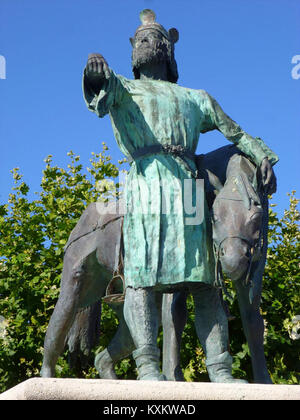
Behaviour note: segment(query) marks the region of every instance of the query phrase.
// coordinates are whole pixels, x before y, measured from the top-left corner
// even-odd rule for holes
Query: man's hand
[[[264,189],[265,193],[270,195],[276,192],[277,186],[276,176],[275,175],[272,167],[268,159],[264,158],[261,164],[260,168],[262,177],[262,181],[264,186]]]
[[[88,78],[94,82],[98,81],[100,82],[102,78],[103,79],[109,79],[110,77],[110,71],[108,65],[106,61],[102,55],[97,53],[92,53],[94,54],[89,54],[86,69],[86,74]]]

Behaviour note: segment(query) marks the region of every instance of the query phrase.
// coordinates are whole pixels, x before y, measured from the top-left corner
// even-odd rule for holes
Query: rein
[[[261,235],[256,243],[253,243],[246,238],[242,236],[238,235],[231,235],[233,236],[228,236],[222,239],[219,243],[217,247],[216,247],[214,243],[214,249],[216,258],[215,271],[215,280],[216,286],[221,286],[224,290],[224,281],[220,264],[220,253],[222,244],[228,239],[239,239],[247,243],[248,247],[249,245],[250,253],[249,265],[248,267],[246,276],[244,282],[245,287],[249,284],[249,280],[252,266],[253,258],[254,257],[257,246],[260,242]]]
[[[263,234],[263,222],[261,226],[258,239],[256,241],[252,241],[242,235],[238,234],[227,236],[221,239],[217,244],[214,241],[214,252],[216,260],[215,267],[215,285],[222,288],[227,296],[228,294],[225,287],[223,275],[220,260],[220,256],[221,248],[224,242],[228,239],[239,239],[247,244],[249,251],[250,251],[249,264],[245,278],[243,283],[245,287],[246,286],[252,283],[250,279],[251,270],[252,268],[253,258],[257,251],[261,253],[262,247],[261,241]],[[220,199],[227,200],[231,200],[227,198],[223,197]],[[234,200],[237,201],[244,201],[242,200]]]

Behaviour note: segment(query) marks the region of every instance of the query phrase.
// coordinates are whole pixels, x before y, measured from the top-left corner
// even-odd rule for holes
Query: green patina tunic
[[[125,192],[125,201],[127,209],[124,219],[124,247],[125,251],[124,272],[126,286],[141,287],[171,285],[187,282],[202,282],[214,285],[214,259],[212,245],[211,224],[204,196],[202,196],[204,215],[202,222],[197,224],[187,224],[186,219],[194,216],[187,213],[183,200],[184,194],[179,192],[178,185],[183,185],[185,179],[190,179],[192,184],[196,182],[192,173],[196,170],[195,163],[187,158],[188,166],[180,158],[170,154],[160,153],[155,155],[142,157],[134,161],[128,174]],[[122,152],[128,157],[142,147],[160,144],[182,145],[194,154],[196,150],[200,134],[217,128],[256,164],[260,165],[264,157],[268,157],[273,165],[277,160],[277,156],[261,141],[250,136],[225,114],[215,100],[203,90],[188,89],[166,81],[144,80],[130,80],[111,72],[111,78],[104,82],[99,94],[95,94],[90,88],[85,75],[83,79],[84,97],[89,109],[101,117],[109,113],[111,119],[115,137]],[[193,184],[192,199],[195,205],[196,190]],[[163,193],[162,184],[169,186],[167,194]]]

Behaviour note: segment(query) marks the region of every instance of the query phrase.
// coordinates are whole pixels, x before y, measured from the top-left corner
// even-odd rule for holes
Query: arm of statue
[[[261,164],[260,168],[262,176],[262,179],[264,187],[266,193],[271,195],[275,193],[277,189],[277,182],[276,177],[271,164],[267,157],[265,158],[264,158]]]
[[[99,117],[101,118],[108,114],[115,105],[120,105],[127,91],[124,86],[125,82],[125,78],[116,75],[109,67],[102,55],[94,53],[89,55],[87,64],[84,70],[82,83],[83,95],[84,99],[89,110],[95,113]]]
[[[110,78],[110,70],[106,61],[102,55],[97,53],[89,54],[87,64],[85,70],[85,75],[90,88],[97,94],[99,93],[104,82]]]
[[[231,141],[255,164],[260,168],[265,192],[267,194],[272,194],[276,192],[277,184],[275,175],[272,167],[278,160],[278,156],[259,138],[255,138],[246,133],[242,128],[225,113],[215,99],[206,93],[207,99],[205,108],[208,124],[202,132],[209,131],[213,129],[218,129],[227,139]]]

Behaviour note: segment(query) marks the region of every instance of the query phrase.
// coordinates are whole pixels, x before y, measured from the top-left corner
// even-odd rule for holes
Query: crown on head
[[[139,16],[142,24],[137,29],[135,33],[135,37],[138,32],[149,29],[153,29],[158,31],[169,41],[173,43],[177,43],[179,36],[177,29],[173,28],[168,31],[166,31],[166,30],[163,26],[156,22],[156,16],[154,12],[150,9],[143,9],[145,10],[141,11]]]

